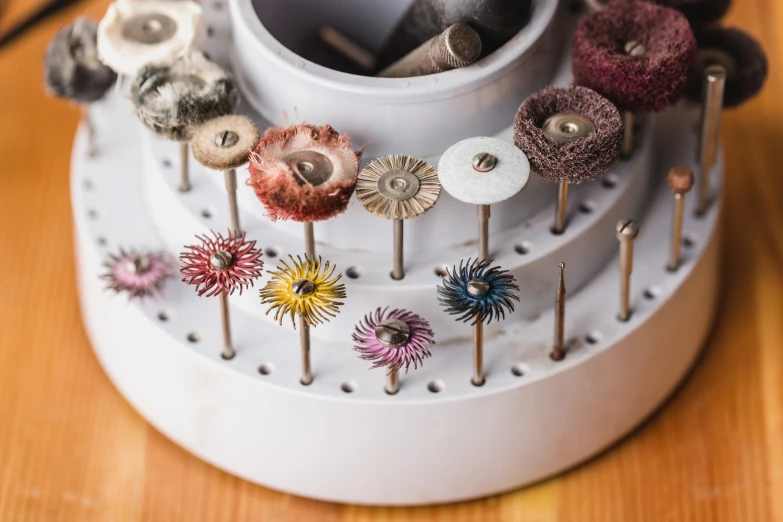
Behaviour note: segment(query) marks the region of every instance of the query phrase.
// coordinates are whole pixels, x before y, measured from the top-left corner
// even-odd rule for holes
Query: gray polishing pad
[[[193,52],[175,61],[169,66],[150,65],[143,68],[135,79],[131,88],[131,93],[138,117],[151,130],[169,139],[179,141],[190,141],[197,126],[211,119],[232,113],[239,100],[239,94],[233,79],[215,63],[209,60],[201,52]]]
[[[50,42],[44,57],[45,75],[45,83],[48,89],[57,96],[84,103],[91,103],[101,99],[116,81],[117,75],[113,70],[98,61],[96,45],[97,23],[81,18],[74,23],[60,30]]]

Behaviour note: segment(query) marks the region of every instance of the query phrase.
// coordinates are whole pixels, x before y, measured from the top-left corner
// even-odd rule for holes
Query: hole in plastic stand
[[[612,189],[618,184],[618,179],[616,175],[610,173],[603,177],[601,182],[603,187],[608,189]]]
[[[362,272],[361,267],[351,266],[345,272],[347,277],[353,279],[357,279],[361,276]]]
[[[427,388],[430,392],[435,393],[440,393],[445,388],[445,384],[443,381],[439,380],[435,380],[428,383]]]
[[[200,341],[201,337],[199,333],[197,332],[191,332],[187,334],[187,340],[192,343],[196,343]]]
[[[592,331],[594,332],[590,332],[585,338],[585,341],[589,344],[596,344],[601,341],[602,336],[601,332],[596,331]]]
[[[354,381],[347,381],[343,383],[342,383],[340,387],[341,390],[345,393],[351,393],[355,392],[358,388],[358,384]]]
[[[274,370],[274,366],[268,363],[264,363],[259,366],[258,371],[261,375],[270,375]]]
[[[514,246],[514,250],[517,254],[524,255],[528,254],[531,250],[532,246],[530,242],[525,241]]]
[[[525,365],[521,363],[516,363],[518,364],[514,364],[511,368],[511,372],[514,376],[519,377],[520,377],[524,376],[528,369],[527,369],[526,365]]]

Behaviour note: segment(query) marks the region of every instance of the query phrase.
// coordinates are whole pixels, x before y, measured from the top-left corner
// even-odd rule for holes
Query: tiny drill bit
[[[429,40],[380,72],[377,76],[389,78],[402,78],[429,75],[467,66],[475,62],[481,54],[482,44],[479,34],[469,26],[461,22],[448,27],[445,31]]]
[[[667,266],[668,271],[677,271],[681,262],[681,254],[682,232],[685,198],[685,194],[690,191],[694,183],[694,176],[690,168],[683,166],[676,166],[670,170],[667,179],[668,186],[674,195],[674,208],[671,244],[669,259]]]
[[[697,207],[697,216],[705,213],[709,204],[711,170],[715,165],[720,136],[721,116],[723,105],[726,77],[726,69],[720,65],[711,65],[706,68],[704,74],[704,93],[702,111],[700,146],[700,176],[699,197]]]
[[[564,272],[565,264],[561,262],[558,266],[559,270],[559,276],[556,291],[555,318],[555,331],[553,349],[550,356],[554,361],[559,361],[565,358],[564,328],[564,324],[566,300],[566,290],[564,278]]]
[[[633,263],[633,245],[634,241],[638,235],[639,229],[637,224],[632,220],[620,220],[616,227],[616,236],[620,243],[619,263],[621,280],[620,289],[620,307],[618,315],[618,319],[624,322],[628,320],[631,314],[630,301],[630,281]]]

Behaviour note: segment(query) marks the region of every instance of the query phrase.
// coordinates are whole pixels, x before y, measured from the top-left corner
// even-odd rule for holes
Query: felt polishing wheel
[[[249,118],[239,115],[228,115],[212,119],[199,127],[194,134],[191,146],[195,159],[204,166],[210,169],[223,171],[237,168],[246,163],[252,151],[257,145],[260,139],[259,131]]]
[[[564,87],[548,87],[528,97],[521,105],[514,121],[514,142],[527,155],[535,172],[551,182],[567,182],[572,184],[593,180],[607,171],[618,160],[623,136],[623,124],[618,110],[610,101],[588,88],[576,86]]]
[[[689,75],[696,56],[696,41],[687,19],[678,11],[646,2],[614,0],[604,9],[586,17],[580,21],[574,34],[572,46],[574,83],[594,90],[614,103],[622,111],[637,112],[660,111],[678,101],[684,93]]]
[[[100,60],[119,74],[133,76],[144,66],[150,64],[164,64],[186,54],[197,44],[201,29],[202,8],[195,2],[184,2],[165,0],[149,0],[141,2],[118,1],[110,5],[104,17],[98,25],[97,46]]]
[[[359,156],[350,146],[350,137],[341,135],[330,126],[315,126],[302,124],[281,129],[277,128],[268,128],[251,156],[249,184],[263,205],[270,219],[291,220],[308,223],[329,219],[345,211],[355,188],[358,174]]]
[[[466,203],[481,205],[489,205],[509,199],[522,190],[528,181],[530,173],[530,163],[526,155],[511,143],[491,137],[476,137],[460,141],[446,150],[441,157],[438,164],[439,178],[444,189],[455,198]],[[474,169],[474,162],[479,163],[476,155],[486,155],[494,156],[494,166],[490,169],[480,166]]]
[[[655,0],[655,3],[676,9],[682,12],[690,22],[693,27],[697,27],[714,22],[722,18],[728,10],[731,4],[731,0]]]
[[[223,69],[199,52],[193,52],[174,61],[171,65],[165,66],[148,65],[143,68],[133,82],[131,92],[137,115],[144,125],[158,134],[172,140],[181,141],[189,141],[192,137],[196,127],[211,119],[232,113],[239,100],[238,90],[233,80]]]
[[[698,102],[702,96],[704,71],[708,66],[718,64],[726,68],[726,81],[724,95],[724,107],[736,107],[756,95],[764,85],[768,70],[768,63],[761,45],[750,35],[740,29],[719,27],[706,27],[696,31],[696,37],[699,50],[695,66],[688,85],[688,98]]]
[[[48,89],[58,96],[79,102],[91,103],[101,99],[116,82],[117,74],[98,60],[97,49],[97,23],[84,19],[79,19],[73,24],[65,27],[58,32],[49,44],[44,58],[45,68],[45,82]]]

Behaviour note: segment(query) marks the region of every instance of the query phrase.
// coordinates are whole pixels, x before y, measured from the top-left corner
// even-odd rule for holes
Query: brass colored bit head
[[[691,190],[694,184],[694,176],[692,170],[685,166],[680,165],[672,168],[669,172],[667,178],[667,183],[671,192],[675,194],[684,194]]]

